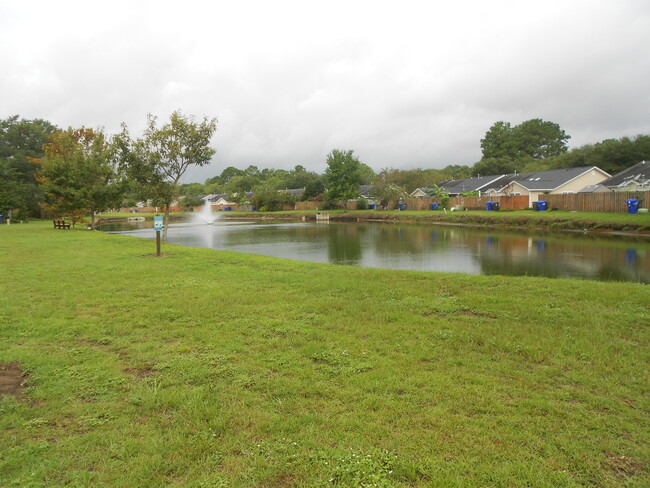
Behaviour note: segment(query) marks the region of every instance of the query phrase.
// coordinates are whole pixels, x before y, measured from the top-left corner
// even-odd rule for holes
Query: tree
[[[32,120],[20,119],[17,114],[0,121],[0,203],[0,213],[7,215],[8,210],[18,209],[19,218],[25,220],[29,214],[38,215],[40,211],[39,203],[43,202],[43,196],[35,177],[37,169],[34,159],[40,159],[43,155],[42,145],[46,143],[48,136],[58,129],[47,120],[37,119]]]
[[[498,121],[492,125],[481,140],[481,144],[483,159],[496,158],[509,158],[514,159],[517,151],[516,145],[513,134],[513,130],[509,122]]]
[[[567,143],[570,138],[558,124],[540,119],[531,119],[520,124],[513,129],[514,140],[517,150],[516,159],[528,157],[534,159],[545,159],[557,156],[567,151]]]
[[[79,129],[69,129],[52,133],[44,147],[44,157],[37,161],[40,166],[37,176],[46,197],[45,207],[49,212],[57,214],[70,214],[75,222],[85,213],[91,213],[91,229],[95,229],[95,214],[103,209],[117,205],[121,201],[125,187],[121,176],[113,159],[110,145],[101,131],[96,132],[83,127]]]
[[[360,170],[361,166],[359,159],[355,157],[353,150],[343,151],[335,149],[327,156],[327,163],[328,167],[325,172],[328,188],[328,199],[332,201],[338,201],[351,199],[357,197],[359,193],[359,186],[361,182]]]
[[[216,150],[210,147],[210,141],[216,129],[216,119],[203,118],[202,122],[196,122],[193,116],[186,116],[177,110],[171,114],[169,122],[157,128],[157,118],[149,113],[147,126],[142,137],[133,141],[130,137],[126,125],[122,124],[122,133],[115,137],[116,150],[119,154],[121,164],[129,178],[135,183],[137,191],[143,198],[150,199],[158,206],[165,206],[163,240],[167,241],[167,232],[171,205],[174,199],[179,196],[179,181],[191,165],[203,166],[209,164]]]
[[[503,157],[495,158],[485,158],[477,162],[473,167],[473,174],[483,176],[504,174],[508,174],[521,169],[515,161],[509,158]]]
[[[493,124],[481,141],[483,160],[492,158],[497,159],[506,158],[516,161],[531,159],[545,159],[557,156],[567,151],[567,142],[570,138],[558,124],[540,119],[531,119],[513,127],[507,122],[500,121]]]

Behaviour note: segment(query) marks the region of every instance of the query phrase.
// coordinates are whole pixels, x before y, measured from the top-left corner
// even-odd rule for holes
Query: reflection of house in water
[[[482,241],[469,240],[465,243],[471,245],[475,242],[476,258],[481,265],[482,273],[489,274],[526,275],[554,277],[579,277],[603,280],[620,280],[650,283],[650,252],[644,253],[635,247],[624,249],[616,247],[604,247],[591,236],[557,235],[543,235],[535,236],[500,233],[498,238],[488,236]]]

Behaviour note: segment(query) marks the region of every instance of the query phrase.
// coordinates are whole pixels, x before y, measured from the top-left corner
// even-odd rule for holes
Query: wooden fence
[[[470,210],[485,210],[487,201],[498,202],[501,209],[508,210],[520,210],[528,207],[528,196],[485,196],[483,197],[456,197],[450,198],[448,205],[453,206],[461,205]],[[407,210],[429,210],[431,207],[431,203],[440,203],[439,199],[423,198],[415,198],[405,200]]]
[[[549,202],[548,206],[552,209],[571,211],[596,212],[628,212],[627,199],[639,199],[641,207],[647,207],[650,203],[650,191],[644,192],[602,192],[586,193],[564,194],[556,194],[540,195],[539,200],[545,200]]]

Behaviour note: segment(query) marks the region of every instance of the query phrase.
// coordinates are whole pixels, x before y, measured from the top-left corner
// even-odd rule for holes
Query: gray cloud
[[[487,2],[465,0],[449,4],[411,0],[403,2],[332,1],[318,5],[290,0],[229,2],[128,2],[121,0],[105,6],[78,1],[0,3],[0,110],[0,116],[43,117],[58,125],[101,127],[112,133],[125,121],[134,134],[140,134],[149,112],[164,118],[178,108],[189,114],[218,116],[219,128],[213,142],[218,151],[212,166],[194,170],[189,179],[201,181],[220,172],[226,165],[289,168],[297,164],[322,172],[327,154],[332,148],[355,149],[360,158],[377,170],[383,167],[441,167],[447,164],[471,164],[480,158],[480,139],[495,120],[515,122],[539,117],[559,123],[572,137],[573,147],[607,138],[650,132],[650,96],[646,86],[650,73],[650,6],[644,1],[548,1],[543,4],[510,0]]]

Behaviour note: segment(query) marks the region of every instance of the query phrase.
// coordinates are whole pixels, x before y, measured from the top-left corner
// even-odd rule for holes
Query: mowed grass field
[[[53,230],[50,222],[0,226],[0,370],[23,372],[24,389],[0,396],[0,487],[162,487],[316,487],[320,486],[379,487],[449,486],[454,487],[644,487],[650,485],[649,355],[650,289],[645,285],[534,278],[492,277],[366,269],[298,262],[163,244],[164,257],[156,258],[154,241],[81,230]]]

